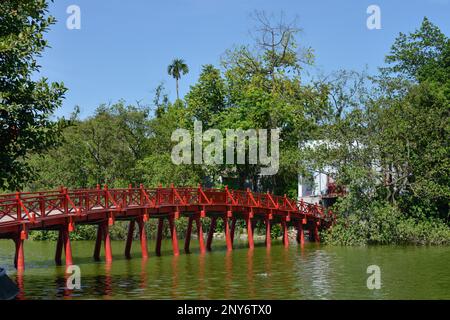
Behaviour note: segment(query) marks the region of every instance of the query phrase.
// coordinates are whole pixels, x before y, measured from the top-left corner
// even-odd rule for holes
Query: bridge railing
[[[175,188],[172,184],[170,187],[146,188],[141,185],[137,187],[119,188],[109,189],[106,185],[103,189],[99,185],[94,189],[83,189],[69,190],[65,188],[57,190],[38,192],[27,192],[4,195],[0,195],[0,224],[14,222],[28,221],[30,222],[56,215],[72,215],[101,210],[123,210],[130,207],[148,207],[204,205],[242,206],[252,208],[264,208],[315,217],[319,219],[336,219],[331,210],[325,211],[321,206],[291,199],[285,196],[277,196],[270,193],[258,193],[247,190],[232,190],[227,188],[221,189],[204,189],[200,186],[196,188],[186,187]]]

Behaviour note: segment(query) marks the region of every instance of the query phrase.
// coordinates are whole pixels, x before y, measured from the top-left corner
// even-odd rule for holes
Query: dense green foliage
[[[334,143],[332,152],[326,145],[319,153],[321,158],[339,168],[336,177],[340,183],[348,187],[349,195],[337,205],[341,218],[338,224],[327,234],[327,240],[332,243],[352,244],[357,243],[450,243],[449,218],[450,182],[450,148],[449,144],[450,130],[450,40],[425,18],[420,28],[411,34],[400,34],[386,59],[388,67],[381,69],[380,75],[373,79],[374,88],[372,93],[365,95],[363,102],[348,110],[345,115],[327,126],[325,138]]]
[[[258,26],[254,45],[239,46],[227,51],[220,66],[204,65],[198,79],[183,99],[178,96],[178,79],[190,70],[182,59],[175,59],[167,71],[177,81],[177,100],[170,102],[162,84],[156,90],[152,106],[128,105],[121,101],[111,105],[100,105],[92,116],[81,120],[76,109],[59,134],[59,123],[49,121],[49,115],[59,106],[65,89],[61,84],[48,85],[45,79],[38,82],[30,81],[31,73],[38,70],[35,58],[47,44],[41,36],[54,19],[45,17],[47,7],[45,1],[1,2],[0,60],[2,71],[0,80],[1,124],[1,189],[13,189],[21,186],[28,190],[51,189],[63,185],[70,188],[92,187],[98,184],[107,184],[111,187],[125,187],[129,184],[194,186],[200,183],[209,187],[249,188],[297,197],[297,174],[308,177],[313,170],[327,173],[347,190],[347,195],[339,200],[334,208],[340,217],[333,228],[321,234],[325,242],[335,244],[377,244],[400,243],[435,244],[450,243],[449,214],[450,186],[449,114],[450,98],[450,40],[426,18],[418,30],[410,34],[400,34],[386,58],[387,66],[371,77],[351,71],[339,71],[321,79],[303,82],[304,69],[315,61],[311,49],[301,47],[295,24],[282,21],[275,23],[263,13],[255,13]],[[229,164],[217,165],[191,164],[175,165],[171,159],[172,148],[177,143],[170,140],[175,129],[184,128],[192,132],[194,120],[202,121],[203,129],[218,128],[224,136],[227,129],[280,129],[280,163],[277,175],[261,176],[262,164]],[[78,226],[73,238],[94,238],[95,230],[90,226]],[[113,238],[125,238],[126,225],[117,222],[112,230]],[[53,233],[39,232],[32,235],[36,240],[54,237]],[[147,226],[150,235],[154,234],[154,221]],[[182,234],[185,226],[182,218],[177,226]],[[37,172],[40,178],[30,179],[32,172]],[[273,228],[274,236],[279,235],[279,229]],[[51,147],[50,153],[41,151]]]
[[[5,0],[0,2],[0,189],[8,189],[15,190],[33,177],[33,173],[26,160],[29,153],[39,153],[57,144],[60,131],[59,123],[51,121],[50,116],[61,104],[64,94],[66,90],[62,83],[50,83],[44,78],[36,81],[31,78],[39,69],[36,59],[47,46],[47,41],[43,39],[43,35],[51,24],[55,21],[53,17],[46,17],[48,5],[45,0],[27,0],[21,1]]]

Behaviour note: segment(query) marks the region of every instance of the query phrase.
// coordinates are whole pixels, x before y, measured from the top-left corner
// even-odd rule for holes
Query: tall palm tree
[[[186,75],[189,71],[189,70],[188,66],[183,59],[174,59],[167,69],[169,75],[176,79],[176,85],[177,101],[179,98],[179,88],[178,81],[181,77],[181,74]]]

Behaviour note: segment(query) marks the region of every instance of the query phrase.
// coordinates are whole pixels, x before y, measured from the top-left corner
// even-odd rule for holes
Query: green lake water
[[[181,253],[178,257],[172,255],[170,242],[164,241],[161,258],[154,255],[154,241],[149,242],[150,257],[146,260],[141,259],[137,241],[133,245],[133,259],[127,260],[123,255],[125,243],[121,241],[112,241],[114,260],[111,265],[93,261],[92,256],[94,241],[72,241],[72,247],[74,264],[79,265],[81,272],[81,290],[66,290],[65,267],[54,265],[55,242],[25,241],[25,257],[26,269],[23,275],[17,275],[13,265],[13,241],[0,240],[0,266],[4,267],[11,278],[19,283],[22,289],[20,298],[27,299],[450,299],[450,247],[381,246],[367,247],[330,247],[310,243],[301,248],[295,244],[286,249],[279,241],[273,241],[271,250],[267,250],[262,242],[256,244],[255,250],[247,250],[245,242],[237,242],[233,251],[227,253],[225,243],[220,241],[213,241],[213,250],[201,256],[192,239],[192,254]],[[371,265],[379,265],[381,273],[381,289],[369,290],[366,284],[368,276],[367,267]],[[180,240],[180,250],[184,243]]]

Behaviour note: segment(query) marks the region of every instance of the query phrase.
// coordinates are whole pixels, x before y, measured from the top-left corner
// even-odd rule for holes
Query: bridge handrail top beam
[[[276,208],[284,206],[287,201],[289,208],[293,204],[297,204],[297,210],[301,211],[305,207],[309,209],[317,210],[319,214],[323,207],[319,205],[303,201],[299,201],[269,193],[263,193],[246,190],[233,189],[223,188],[224,189],[214,188],[176,187],[145,187],[141,185],[139,187],[117,188],[106,189],[102,188],[98,189],[66,189],[62,187],[60,190],[48,190],[32,192],[24,192],[4,194],[0,194],[0,205],[9,205],[17,200],[18,194],[22,201],[26,201],[41,200],[46,198],[59,197],[66,195],[70,197],[74,197],[86,195],[104,194],[109,193],[110,195],[119,192],[134,192],[144,190],[147,199],[150,196],[149,193],[158,192],[164,194],[176,193],[176,197],[183,201],[182,194],[184,198],[186,192],[196,195],[200,194],[206,200],[205,204],[216,204],[221,201],[215,201],[213,194],[223,194],[225,197],[224,203],[228,203],[231,194],[233,201],[232,205],[239,205],[239,202],[249,197],[252,203],[258,205],[262,205],[261,200],[268,201]]]

